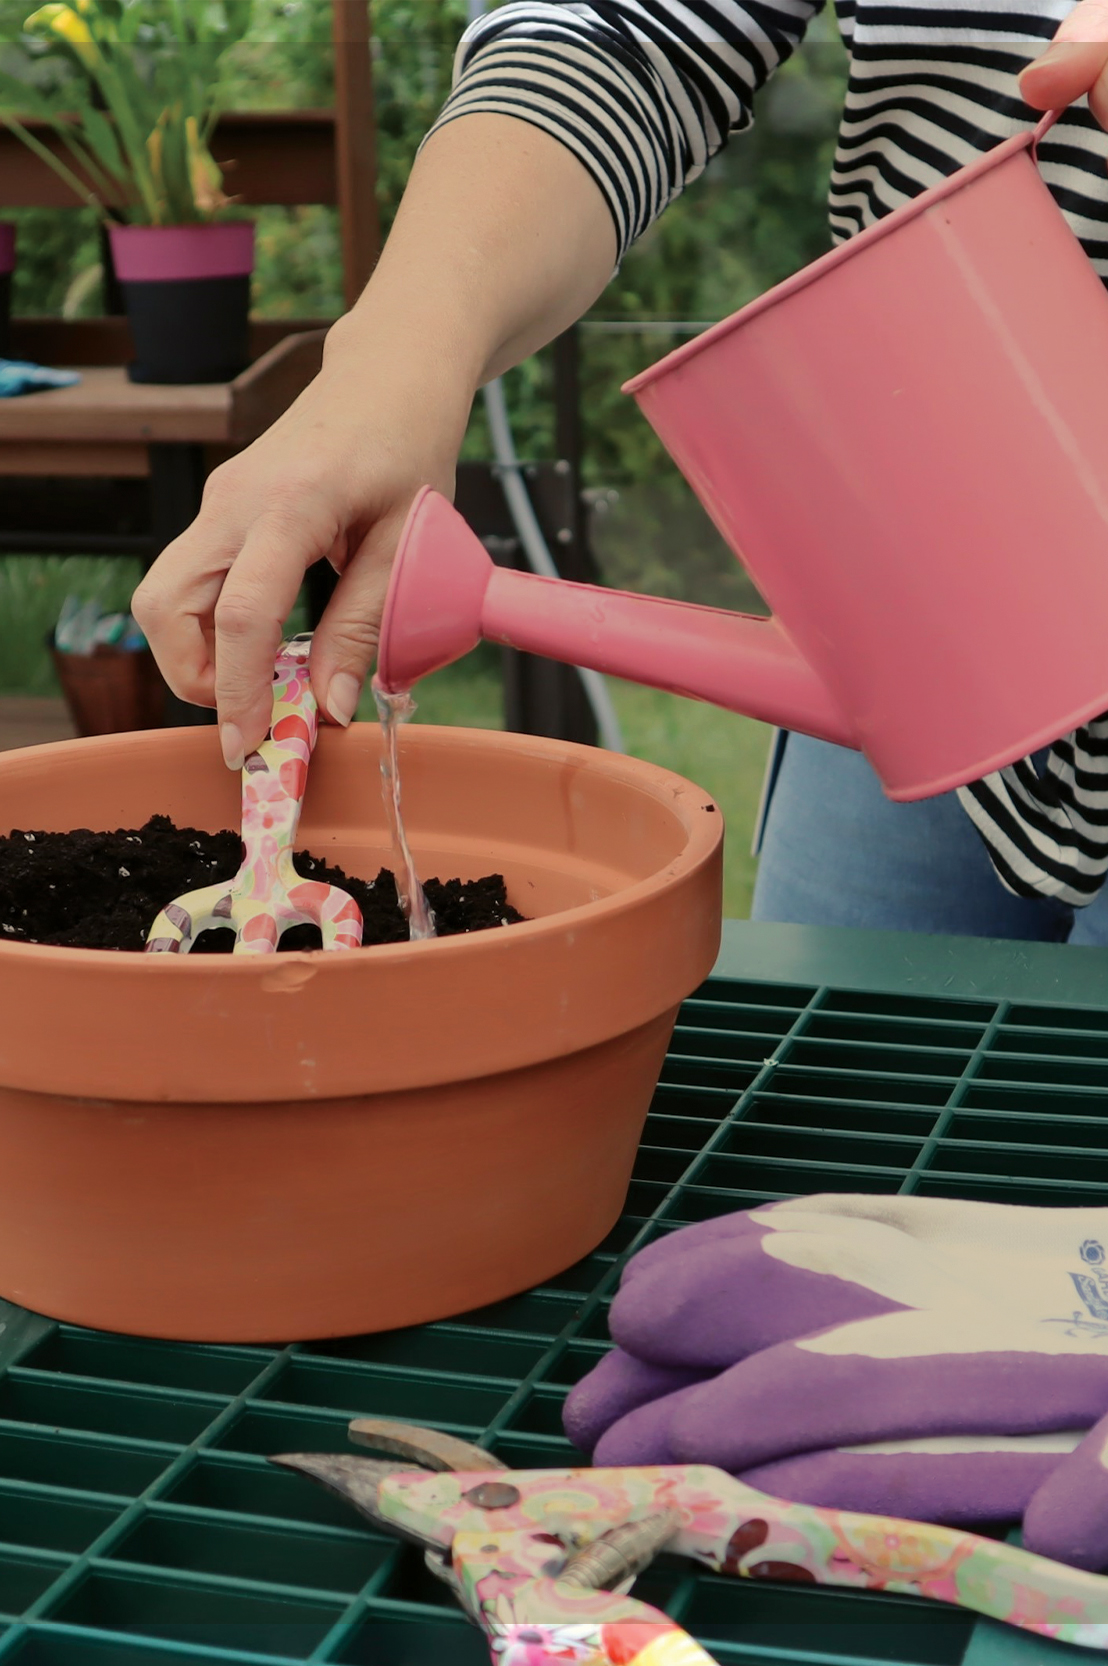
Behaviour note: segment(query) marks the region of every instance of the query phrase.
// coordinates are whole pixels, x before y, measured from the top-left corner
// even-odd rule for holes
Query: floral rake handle
[[[310,637],[295,637],[281,646],[275,662],[271,727],[266,741],[245,759],[242,774],[242,865],[234,878],[190,892],[169,903],[152,925],[146,944],[147,953],[188,953],[203,930],[228,926],[236,931],[235,953],[269,954],[275,952],[282,931],[294,925],[311,924],[320,927],[324,950],[358,948],[362,938],[362,916],[354,899],[338,887],[301,877],[293,866],[293,851],[310,761],[318,733],[318,711],[308,672]]]

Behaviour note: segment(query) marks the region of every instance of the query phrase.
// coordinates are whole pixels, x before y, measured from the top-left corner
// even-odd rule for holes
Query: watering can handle
[[[1040,142],[1060,118],[1064,112],[1064,107],[1046,112],[1035,125],[1031,135],[1031,147],[1032,156],[1037,160],[1037,153]]]

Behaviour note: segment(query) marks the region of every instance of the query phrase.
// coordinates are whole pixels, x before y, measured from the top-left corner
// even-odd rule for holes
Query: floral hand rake
[[[266,741],[245,759],[242,774],[242,813],[243,861],[235,877],[180,896],[161,912],[148,933],[147,953],[188,953],[203,930],[228,926],[236,931],[235,953],[269,954],[275,952],[282,931],[296,924],[314,924],[321,929],[324,950],[358,948],[362,937],[362,917],[356,901],[339,887],[299,876],[293,864],[293,845],[300,818],[308,768],[318,733],[318,711],[308,672],[310,637],[300,635],[281,645],[275,662],[271,727]]]

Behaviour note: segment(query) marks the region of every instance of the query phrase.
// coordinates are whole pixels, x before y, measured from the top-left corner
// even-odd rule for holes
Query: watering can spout
[[[466,654],[482,639],[701,700],[773,724],[848,746],[858,746],[851,726],[828,689],[775,620],[558,580],[496,567],[461,515],[442,496],[425,487],[413,505],[400,540],[383,617],[377,676],[385,690],[397,691]]]

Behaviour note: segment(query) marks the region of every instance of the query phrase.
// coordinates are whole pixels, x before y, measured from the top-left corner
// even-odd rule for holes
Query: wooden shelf
[[[7,508],[0,543],[15,553],[84,550],[95,555],[125,549],[147,559],[184,530],[199,510],[206,472],[258,436],[286,410],[319,369],[328,319],[257,320],[251,324],[251,367],[224,386],[180,388],[136,386],[127,381],[125,367],[134,357],[126,320],[114,316],[87,320],[13,319],[10,353],[40,364],[80,369],[83,381],[71,390],[51,390],[0,403],[0,469]],[[375,126],[369,12],[364,0],[330,0],[335,109],[227,111],[218,122],[211,150],[225,172],[226,191],[247,209],[267,205],[336,205],[341,230],[344,302],[351,307],[368,281],[379,246],[375,158]],[[0,208],[71,208],[78,201],[53,170],[0,124]],[[48,151],[64,150],[52,127],[31,119],[25,124]],[[101,236],[109,307],[120,312],[122,298],[111,281],[110,245]]]
[[[335,149],[335,113],[328,109],[225,113],[218,124],[211,150],[225,172],[225,189],[247,206],[335,204],[339,196]],[[0,125],[0,205],[6,208],[35,206],[65,208],[77,206],[71,189],[9,130]],[[28,118],[24,124],[41,142],[72,165],[72,159],[48,124]]]
[[[38,392],[0,403],[0,474],[134,475],[147,473],[147,449],[152,443],[240,447],[258,437],[288,406],[321,368],[324,331],[292,333],[272,347],[232,382],[212,385],[158,386],[131,383],[122,365],[82,367],[82,381],[74,387]]]
[[[66,321],[55,316],[23,316],[11,320],[11,356],[46,365],[74,367],[127,364],[134,356],[129,326],[124,317],[106,316]],[[326,331],[334,320],[324,318],[278,319],[251,319],[249,351],[251,364],[292,335]]]

